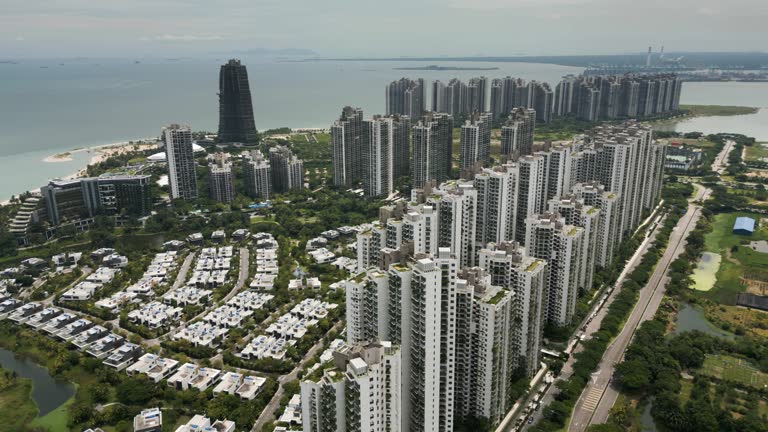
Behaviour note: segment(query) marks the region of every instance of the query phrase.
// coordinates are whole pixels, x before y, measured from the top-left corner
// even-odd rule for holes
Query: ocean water
[[[174,122],[189,124],[195,130],[216,130],[218,121],[217,89],[219,65],[227,60],[223,58],[206,60],[122,60],[46,60],[22,61],[17,64],[0,63],[0,167],[3,180],[0,184],[0,200],[22,191],[40,187],[49,179],[71,174],[87,162],[89,155],[84,152],[74,154],[71,162],[43,163],[45,157],[69,150],[159,135],[162,126]],[[264,129],[286,126],[295,127],[328,127],[337,116],[344,105],[361,106],[367,115],[384,112],[384,87],[387,82],[403,76],[424,78],[429,81],[457,77],[465,80],[475,76],[502,77],[507,75],[556,83],[564,74],[578,74],[582,69],[555,65],[520,63],[475,63],[445,62],[440,65],[464,67],[499,67],[493,71],[402,71],[393,68],[422,66],[414,62],[295,62],[242,58],[248,69],[257,128]],[[740,105],[768,104],[768,99],[751,89],[758,88],[768,93],[768,82],[748,90],[734,92],[714,83],[696,83],[683,86],[683,103],[729,104]]]

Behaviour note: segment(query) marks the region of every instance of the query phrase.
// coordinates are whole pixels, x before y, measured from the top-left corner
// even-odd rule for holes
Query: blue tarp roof
[[[754,232],[755,220],[751,218],[747,217],[737,217],[734,225],[733,230],[743,230],[751,232]]]

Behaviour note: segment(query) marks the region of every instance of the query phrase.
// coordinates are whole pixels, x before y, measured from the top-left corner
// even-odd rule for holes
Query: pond
[[[120,238],[120,246],[128,250],[138,250],[157,249],[161,248],[165,240],[165,235],[161,233],[159,234],[142,234],[126,235]]]
[[[16,357],[13,352],[0,348],[0,365],[7,370],[14,371],[21,377],[32,380],[32,392],[31,396],[39,411],[38,417],[42,417],[60,406],[75,395],[76,388],[73,384],[63,381],[59,381],[50,376],[47,370],[27,359]]]
[[[721,255],[716,253],[704,252],[693,272],[691,277],[694,283],[694,289],[701,291],[709,291],[715,285],[717,273],[719,269],[721,261]]]
[[[707,320],[704,313],[701,309],[687,303],[681,303],[681,307],[677,315],[677,323],[674,333],[677,334],[684,332],[697,330],[710,335],[730,339],[734,339],[735,335],[717,327]]]

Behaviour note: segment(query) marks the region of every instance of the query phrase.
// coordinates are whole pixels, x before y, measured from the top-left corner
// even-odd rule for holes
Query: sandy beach
[[[98,164],[111,156],[125,153],[136,150],[141,151],[157,147],[157,142],[155,138],[145,138],[126,142],[113,143],[89,147],[75,149],[65,152],[54,154],[46,157],[42,161],[47,163],[68,162],[73,160],[72,155],[79,153],[86,153],[91,155],[88,165]]]
[[[73,161],[73,159],[71,155],[71,152],[64,152],[66,153],[61,153],[53,155],[47,156],[44,160],[43,158],[43,162],[50,163],[56,163],[69,162]]]
[[[41,161],[47,163],[69,162],[73,160],[72,155],[80,153],[87,153],[90,157],[87,165],[94,165],[102,162],[112,156],[127,153],[133,151],[143,151],[152,149],[157,147],[157,143],[155,138],[146,138],[132,141],[107,144],[84,148],[74,149],[69,151],[48,156]],[[66,179],[76,178],[88,168],[86,167],[70,175],[66,176]]]
[[[75,149],[50,155],[41,160],[45,163],[55,163],[72,162],[74,154],[86,153],[89,157],[87,165],[67,175],[59,178],[63,180],[69,180],[85,176],[87,173],[87,166],[97,164],[107,159],[112,156],[126,153],[132,151],[143,151],[157,148],[157,143],[156,138],[147,138],[134,140],[130,142],[119,142],[84,148]],[[0,207],[9,204],[10,199],[0,201]],[[40,193],[40,188],[29,190],[32,193]]]
[[[113,156],[127,153],[133,151],[144,151],[157,148],[157,142],[153,139],[148,139],[142,140],[133,141],[133,143],[121,143],[86,149],[87,153],[92,154],[90,159],[88,165],[95,165]]]

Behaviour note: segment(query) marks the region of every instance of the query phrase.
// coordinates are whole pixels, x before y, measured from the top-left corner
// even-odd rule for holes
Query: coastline
[[[138,146],[140,150],[145,150],[153,148],[157,146],[157,137],[150,138],[140,138],[128,141],[116,142],[86,147],[77,148],[52,154],[39,161],[45,164],[53,164],[71,162],[75,160],[73,156],[84,153],[90,156],[85,165],[78,168],[73,172],[64,176],[55,177],[62,180],[72,180],[86,175],[88,166],[100,163],[112,156],[127,152],[131,148]],[[10,197],[0,201],[0,206],[4,206],[10,204]],[[27,190],[31,193],[40,193],[40,188],[36,188]],[[18,195],[26,191],[22,191],[15,194]]]
[[[74,149],[61,153],[50,155],[43,159],[42,162],[48,163],[69,162],[73,160],[72,156],[75,154],[84,153],[93,154],[90,158],[87,165],[93,165],[101,162],[114,155],[126,152],[127,147],[137,146],[141,149],[146,149],[157,145],[157,138],[153,137],[151,138],[139,138],[134,140],[104,144],[81,148]],[[79,172],[83,171],[87,166],[78,171]]]

